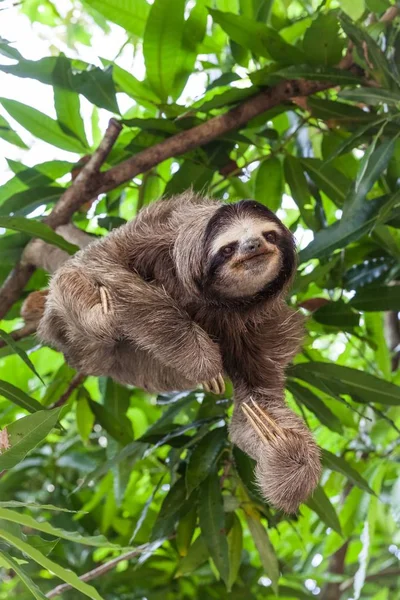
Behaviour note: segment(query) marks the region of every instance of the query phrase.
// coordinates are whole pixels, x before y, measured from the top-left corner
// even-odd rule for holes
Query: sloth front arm
[[[87,337],[88,341],[95,341],[100,345],[109,344],[125,337],[140,349],[147,351],[163,365],[175,369],[195,384],[216,378],[223,368],[219,348],[199,325],[193,322],[189,316],[163,288],[145,281],[136,273],[127,269],[108,255],[106,260],[98,244],[94,244],[63,265],[56,273],[51,283],[44,316],[40,328],[41,337],[72,355],[74,351],[72,344],[73,336],[67,334],[72,325],[79,328]],[[50,332],[56,329],[67,332],[60,341]]]

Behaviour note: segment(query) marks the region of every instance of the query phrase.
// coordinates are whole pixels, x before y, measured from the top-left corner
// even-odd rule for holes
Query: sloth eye
[[[231,256],[234,252],[234,246],[225,246],[221,251],[223,255],[223,256],[227,257]]]
[[[275,244],[277,241],[277,235],[275,231],[271,231],[263,234],[265,239],[269,242],[273,244]]]

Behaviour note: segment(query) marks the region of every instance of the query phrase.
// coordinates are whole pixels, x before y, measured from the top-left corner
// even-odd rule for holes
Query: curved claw
[[[221,373],[215,378],[214,378],[207,382],[203,382],[202,385],[205,392],[209,393],[211,392],[217,395],[222,395],[225,391],[225,383],[222,375]]]
[[[100,298],[102,309],[104,314],[108,314],[110,312],[111,308],[111,300],[110,295],[108,291],[104,286],[100,286],[99,289]]]
[[[285,439],[286,437],[284,430],[272,419],[265,409],[263,409],[251,399],[250,404],[244,403],[241,407],[250,424],[264,443],[271,443],[276,442],[278,438]]]

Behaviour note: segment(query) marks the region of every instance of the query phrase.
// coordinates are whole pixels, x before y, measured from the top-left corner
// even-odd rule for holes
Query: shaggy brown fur
[[[217,381],[221,372],[230,377],[235,389],[235,407],[230,430],[232,441],[257,461],[256,476],[263,495],[276,506],[287,512],[294,512],[316,487],[320,473],[319,451],[303,421],[286,406],[284,395],[284,369],[297,352],[302,339],[302,318],[285,304],[284,296],[295,272],[295,250],[292,236],[275,215],[253,200],[229,205],[189,193],[155,203],[139,213],[137,218],[80,251],[57,270],[51,281],[44,315],[39,326],[40,338],[63,352],[68,362],[83,374],[108,375],[123,383],[136,385],[151,391],[181,390],[194,387],[203,382]]]

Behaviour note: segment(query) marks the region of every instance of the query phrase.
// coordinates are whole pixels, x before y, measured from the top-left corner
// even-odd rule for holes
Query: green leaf
[[[314,312],[312,316],[314,320],[324,325],[341,328],[343,329],[356,327],[359,325],[360,315],[357,313],[347,304],[341,300],[334,302],[330,302]]]
[[[95,421],[95,417],[89,405],[87,398],[83,396],[78,399],[76,406],[76,418],[77,428],[81,437],[84,442],[88,442]]]
[[[218,476],[216,472],[210,475],[202,484],[199,493],[199,499],[198,510],[201,532],[206,542],[210,554],[218,571],[227,586],[229,582],[229,560],[228,545],[225,530],[225,518],[223,506],[223,500]]]
[[[28,214],[38,207],[44,204],[48,206],[58,200],[65,189],[59,186],[49,186],[43,187],[39,187],[30,188],[16,193],[7,198],[0,206],[0,215],[9,215],[13,212],[13,216],[18,215],[24,215]]]
[[[173,92],[177,66],[182,53],[182,38],[184,26],[184,14],[185,0],[171,0],[167,3],[163,0],[155,0],[151,7],[144,34],[143,45],[143,51],[148,81],[157,95],[165,102]]]
[[[286,155],[284,159],[284,173],[286,182],[290,188],[291,194],[299,209],[301,215],[306,225],[313,230],[318,230],[318,225],[312,209],[310,193],[304,171],[299,159],[290,155]]]
[[[271,211],[276,212],[281,204],[284,187],[283,171],[281,162],[278,157],[274,157],[274,156],[262,162],[258,168],[255,180],[255,185],[254,196],[256,200],[268,207]]]
[[[150,541],[153,541],[167,537],[173,532],[176,523],[179,517],[184,515],[189,510],[191,503],[186,498],[186,490],[184,478],[179,478],[171,488],[164,500],[152,530]]]
[[[201,534],[194,542],[190,547],[188,553],[179,563],[175,577],[180,577],[191,573],[203,564],[210,556],[206,542],[203,536]]]
[[[361,102],[368,105],[375,105],[386,104],[396,106],[400,103],[400,92],[386,90],[382,88],[364,87],[357,87],[359,88],[348,90],[344,90],[339,94],[342,98],[356,102]]]
[[[89,405],[91,410],[99,424],[116,440],[122,444],[126,445],[133,441],[133,432],[130,423],[128,427],[125,420],[119,419],[102,405],[99,403],[89,399]]]
[[[80,101],[78,93],[69,89],[72,85],[72,72],[69,60],[60,54],[57,59],[53,74],[55,84],[54,89],[54,101],[58,122],[63,131],[69,136],[74,135],[84,147],[88,148],[88,144],[85,131],[83,120],[80,113]]]
[[[0,394],[18,406],[32,413],[43,410],[42,404],[33,398],[28,395],[24,392],[10,383],[2,380],[0,380]]]
[[[270,541],[268,534],[263,525],[257,513],[253,512],[245,512],[248,526],[256,547],[257,548],[264,571],[271,581],[272,589],[277,593],[279,574],[279,564],[273,547]]]
[[[290,376],[301,379],[313,385],[319,380],[328,386],[332,386],[334,390],[341,389],[339,393],[352,395],[355,400],[373,404],[378,403],[391,406],[396,406],[400,405],[400,387],[394,384],[363,371],[328,362],[308,362],[295,365],[289,369]],[[325,386],[322,391],[327,391]]]
[[[75,91],[85,96],[92,103],[99,107],[114,113],[119,114],[119,109],[116,98],[116,91],[113,78],[113,67],[110,66],[103,70],[97,67],[93,67],[75,75],[73,83]]]
[[[70,254],[74,254],[79,249],[76,245],[71,244],[59,235],[54,232],[51,228],[44,223],[36,220],[20,217],[10,217],[0,216],[0,227],[5,227],[3,228],[22,232],[34,237],[42,239],[46,242],[58,247]]]
[[[66,134],[57,122],[48,116],[34,108],[13,100],[1,98],[0,101],[4,108],[10,115],[14,119],[34,136],[52,145],[67,151],[81,153],[86,151],[86,147],[74,137]]]
[[[309,28],[306,30],[303,41],[303,50],[306,56],[306,62],[313,64],[334,65],[340,62],[345,41],[339,34],[339,24],[337,19],[333,12],[325,14],[320,12]]]
[[[14,351],[25,363],[28,367],[40,380],[44,384],[43,380],[35,368],[35,367],[25,351],[21,348],[19,346],[14,340],[11,335],[1,329],[0,330],[0,336]]]
[[[85,536],[76,531],[68,531],[58,527],[53,526],[51,523],[34,518],[26,514],[0,507],[0,519],[3,519],[9,522],[16,523],[25,528],[37,530],[50,535],[76,543],[93,547],[113,548],[116,549],[121,547],[109,542],[103,535],[91,536]],[[56,510],[56,507],[51,507],[52,510]],[[42,508],[47,508],[46,506]]]
[[[365,8],[365,0],[339,0],[339,4],[343,11],[352,19],[356,21],[361,17],[364,12]]]
[[[322,449],[322,460],[324,465],[328,468],[344,475],[356,486],[371,494],[375,495],[374,491],[370,487],[367,482],[343,457],[337,456],[325,449]]]
[[[50,432],[56,424],[60,416],[63,406],[55,409],[46,411],[38,411],[31,415],[26,416],[12,423],[7,427],[7,431],[10,442],[10,448],[3,451],[0,455],[0,471],[10,469],[23,460],[27,454],[41,442]]]
[[[258,55],[273,59],[283,66],[293,64],[297,64],[306,62],[303,52],[299,49],[285,42],[276,30],[266,26],[262,23],[241,15],[221,11],[209,8],[209,11],[215,23],[218,23],[230,38],[245,48]]]
[[[309,389],[293,381],[288,381],[287,387],[297,401],[304,405],[309,410],[314,413],[321,423],[333,431],[340,434],[343,433],[343,428],[340,419],[328,408],[324,402]]]
[[[354,309],[367,312],[392,311],[400,312],[400,286],[396,285],[391,286],[369,286],[366,288],[359,290],[349,303]]]
[[[308,158],[300,159],[301,163],[315,183],[334,203],[340,206],[344,203],[351,183],[343,174],[333,167],[324,163],[320,159]]]
[[[19,578],[24,585],[31,593],[37,600],[46,600],[46,597],[41,591],[35,583],[28,575],[25,571],[19,564],[10,554],[6,554],[0,551],[0,564],[3,563],[1,566],[11,568]]]
[[[329,499],[320,485],[315,490],[312,496],[305,504],[319,516],[324,523],[335,531],[340,535],[342,535],[341,526],[336,512]]]
[[[179,521],[177,528],[176,537],[176,543],[179,554],[182,557],[186,556],[189,550],[190,544],[195,530],[197,518],[197,513],[196,506],[194,503],[192,507]]]
[[[159,97],[148,87],[146,83],[142,82],[137,79],[130,73],[117,65],[113,65],[113,78],[116,85],[118,87],[118,91],[124,92],[134,99],[139,104],[141,104],[146,107],[156,105],[160,103]]]
[[[16,536],[3,529],[0,529],[0,537],[23,553],[44,568],[52,573],[63,581],[71,585],[75,589],[93,600],[104,600],[93,587],[81,581],[77,575],[71,571],[59,565],[48,558],[38,550],[34,548],[28,543],[22,540]]]
[[[273,78],[279,77],[285,79],[302,79],[332,82],[332,84],[343,85],[356,85],[362,82],[361,78],[353,73],[344,71],[340,69],[332,67],[327,67],[316,65],[295,65],[280,69],[271,73],[270,77]]]
[[[229,568],[228,591],[231,590],[238,576],[241,563],[241,558],[243,546],[243,535],[241,522],[235,513],[233,516],[233,524],[230,530],[227,538],[228,544]]]
[[[16,132],[12,128],[3,116],[0,115],[0,138],[1,138],[8,142],[26,150],[27,146]]]
[[[95,9],[107,19],[119,25],[125,30],[140,38],[143,37],[146,22],[150,9],[150,5],[144,0],[84,0],[84,3]]]
[[[222,427],[213,430],[206,434],[195,447],[190,456],[186,472],[186,487],[188,496],[204,481],[215,467],[216,461],[220,453],[226,442],[227,434],[226,428]]]

